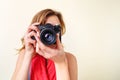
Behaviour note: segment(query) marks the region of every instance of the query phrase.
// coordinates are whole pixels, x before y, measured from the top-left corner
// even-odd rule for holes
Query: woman
[[[18,58],[15,70],[12,77],[12,80],[77,80],[77,63],[76,59],[71,53],[65,52],[62,44],[59,37],[61,35],[59,34],[57,34],[56,37],[56,43],[48,46],[42,43],[42,42],[40,39],[40,28],[39,30],[37,26],[40,25],[44,25],[49,23],[50,24],[54,26],[56,25],[60,25],[61,29],[61,32],[62,36],[65,32],[65,26],[61,13],[53,10],[51,9],[44,9],[36,14],[33,18],[31,24],[28,28],[22,41],[23,43],[23,47],[20,49]],[[33,35],[35,39],[32,39]]]

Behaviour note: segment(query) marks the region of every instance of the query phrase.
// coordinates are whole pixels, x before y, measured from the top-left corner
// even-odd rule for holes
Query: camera
[[[61,42],[61,29],[60,25],[57,25],[53,26],[52,24],[48,23],[44,25],[39,25],[38,28],[40,31],[40,38],[41,42],[45,44],[46,45],[51,45],[56,43],[56,34],[59,33],[59,38]]]

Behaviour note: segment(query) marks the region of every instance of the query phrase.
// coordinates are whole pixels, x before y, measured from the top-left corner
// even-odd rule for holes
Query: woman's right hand
[[[36,44],[36,40],[32,39],[31,37],[35,36],[34,37],[36,38],[39,34],[39,29],[35,26],[38,25],[39,25],[39,23],[35,23],[31,25],[30,25],[27,30],[24,37],[24,42],[25,48],[25,52],[31,54],[32,55],[35,51]]]

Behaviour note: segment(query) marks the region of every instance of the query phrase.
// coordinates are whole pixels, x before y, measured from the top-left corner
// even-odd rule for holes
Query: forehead
[[[53,15],[54,16],[49,16],[46,21],[46,23],[49,23],[53,25],[58,25],[59,24],[60,26],[60,22],[57,16]]]

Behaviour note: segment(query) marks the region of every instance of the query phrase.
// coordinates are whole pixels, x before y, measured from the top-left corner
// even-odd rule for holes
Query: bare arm
[[[26,53],[24,52],[26,51],[22,50],[19,55],[18,58],[15,71],[14,72],[12,78],[12,80],[27,80],[28,76],[28,72],[30,63],[32,56],[28,55],[26,55],[30,53]]]
[[[33,26],[39,23],[35,23],[35,24],[29,26],[27,31],[26,32],[24,37],[24,41],[25,49],[21,50],[19,54],[16,66],[16,68],[13,74],[12,79],[13,80],[27,80],[28,76],[28,73],[31,60],[33,55],[34,55],[35,51],[35,47],[36,41],[32,39],[31,40],[31,36],[37,37],[37,33],[36,32],[38,31],[37,27]]]
[[[29,55],[29,53],[27,51],[24,56],[23,61],[21,65],[21,67],[17,75],[16,76],[16,80],[27,80],[28,79],[28,75],[30,63],[32,58],[32,55]]]
[[[16,78],[17,73],[18,75],[19,70],[21,67],[21,65],[23,61],[24,54],[24,50],[23,50],[19,53],[18,58],[16,64],[16,66],[14,72],[12,76],[12,79],[10,80],[15,80]]]
[[[67,58],[68,62],[68,66],[70,78],[70,80],[78,80],[78,70],[77,61],[75,56],[69,53],[66,53]]]

